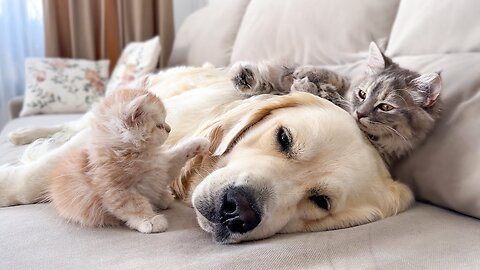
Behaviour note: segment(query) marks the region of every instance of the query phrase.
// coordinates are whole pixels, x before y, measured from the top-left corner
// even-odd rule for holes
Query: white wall
[[[173,2],[174,14],[174,19],[175,31],[177,32],[181,24],[187,16],[196,10],[206,5],[208,1],[209,0],[174,0]]]

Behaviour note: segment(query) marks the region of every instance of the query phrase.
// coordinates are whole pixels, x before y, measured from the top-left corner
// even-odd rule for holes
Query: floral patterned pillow
[[[109,82],[107,86],[107,96],[116,89],[124,87],[147,75],[155,70],[159,59],[161,49],[160,42],[160,38],[157,36],[144,42],[132,42],[125,47],[113,71]]]
[[[22,110],[19,116],[25,116],[37,114],[62,113],[73,113],[86,112],[95,101],[104,95],[106,85],[108,77],[108,72],[109,60],[96,61],[72,59],[52,58],[30,58],[26,59],[25,68],[26,85],[25,98]]]

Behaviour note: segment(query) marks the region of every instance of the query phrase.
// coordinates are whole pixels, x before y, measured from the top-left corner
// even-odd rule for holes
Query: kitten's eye
[[[379,105],[378,108],[379,108],[383,111],[389,111],[393,109],[394,109],[394,107],[388,104],[383,103]]]
[[[290,131],[286,128],[284,127],[280,127],[277,132],[276,137],[276,139],[279,145],[282,152],[289,152],[292,142]]]
[[[361,99],[365,99],[366,97],[366,93],[362,90],[360,89],[358,93],[358,95]]]
[[[310,201],[312,201],[318,207],[328,211],[328,209],[329,211],[331,206],[330,204],[330,200],[328,196],[322,195],[315,195],[309,197]]]

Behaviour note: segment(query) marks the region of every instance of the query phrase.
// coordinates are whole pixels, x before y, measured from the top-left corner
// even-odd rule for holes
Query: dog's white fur
[[[173,128],[167,143],[172,145],[194,136],[207,136],[212,143],[210,156],[199,157],[187,164],[182,175],[172,186],[176,195],[195,206],[199,223],[204,230],[215,233],[217,225],[201,215],[198,209],[212,204],[227,186],[248,186],[256,190],[269,191],[264,194],[262,209],[262,221],[255,229],[244,234],[232,234],[216,239],[222,242],[236,242],[267,237],[279,232],[315,231],[347,227],[369,222],[393,215],[406,209],[414,198],[407,187],[393,180],[378,154],[365,138],[349,115],[344,111],[325,100],[306,93],[296,93],[286,96],[263,95],[243,100],[242,96],[236,94],[225,72],[210,66],[198,68],[175,68],[150,77],[146,84],[148,89],[164,101],[168,113],[167,121]],[[27,163],[18,167],[0,167],[0,206],[31,203],[41,200],[47,178],[45,173],[67,153],[82,143],[87,135],[83,128],[89,116],[88,112],[83,120],[47,129],[25,129],[11,133],[10,138],[14,143],[28,143],[38,138],[55,134],[67,142],[53,150],[44,146],[55,140],[46,140],[27,149]],[[279,151],[275,133],[281,125],[289,128],[294,138],[294,157],[289,157]],[[314,205],[309,199],[313,192],[319,192],[331,198],[331,210],[326,211]]]

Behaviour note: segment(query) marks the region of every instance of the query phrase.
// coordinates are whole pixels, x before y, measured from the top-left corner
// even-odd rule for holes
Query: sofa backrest
[[[260,0],[258,1],[251,1],[245,13],[233,46],[231,61],[275,59],[292,61],[298,64],[340,64],[352,62],[363,58],[369,44],[373,40],[384,46],[390,32],[398,6],[398,0],[364,0],[360,1],[344,0],[288,0],[284,1],[268,0]]]
[[[209,62],[217,66],[225,66],[229,65],[233,45],[239,28],[246,9],[250,0],[210,0],[208,5],[196,11],[186,18],[176,35],[174,44],[174,48],[170,57],[169,66],[187,65],[200,66],[205,62]]]
[[[375,41],[392,56],[480,51],[480,2],[473,0],[427,0],[423,1],[409,0],[365,0],[361,1],[349,0],[287,0],[283,1],[269,0],[210,0],[208,5],[190,15],[185,21],[178,32],[169,66],[182,65],[200,65],[207,61],[218,66],[226,66],[235,61],[268,59],[283,60],[300,64],[337,64],[353,62],[364,57],[370,41]]]
[[[399,7],[389,40],[389,45],[386,53],[391,56],[463,53],[468,52],[480,52],[480,1],[472,0],[424,0],[420,1],[416,0],[402,0]]]

